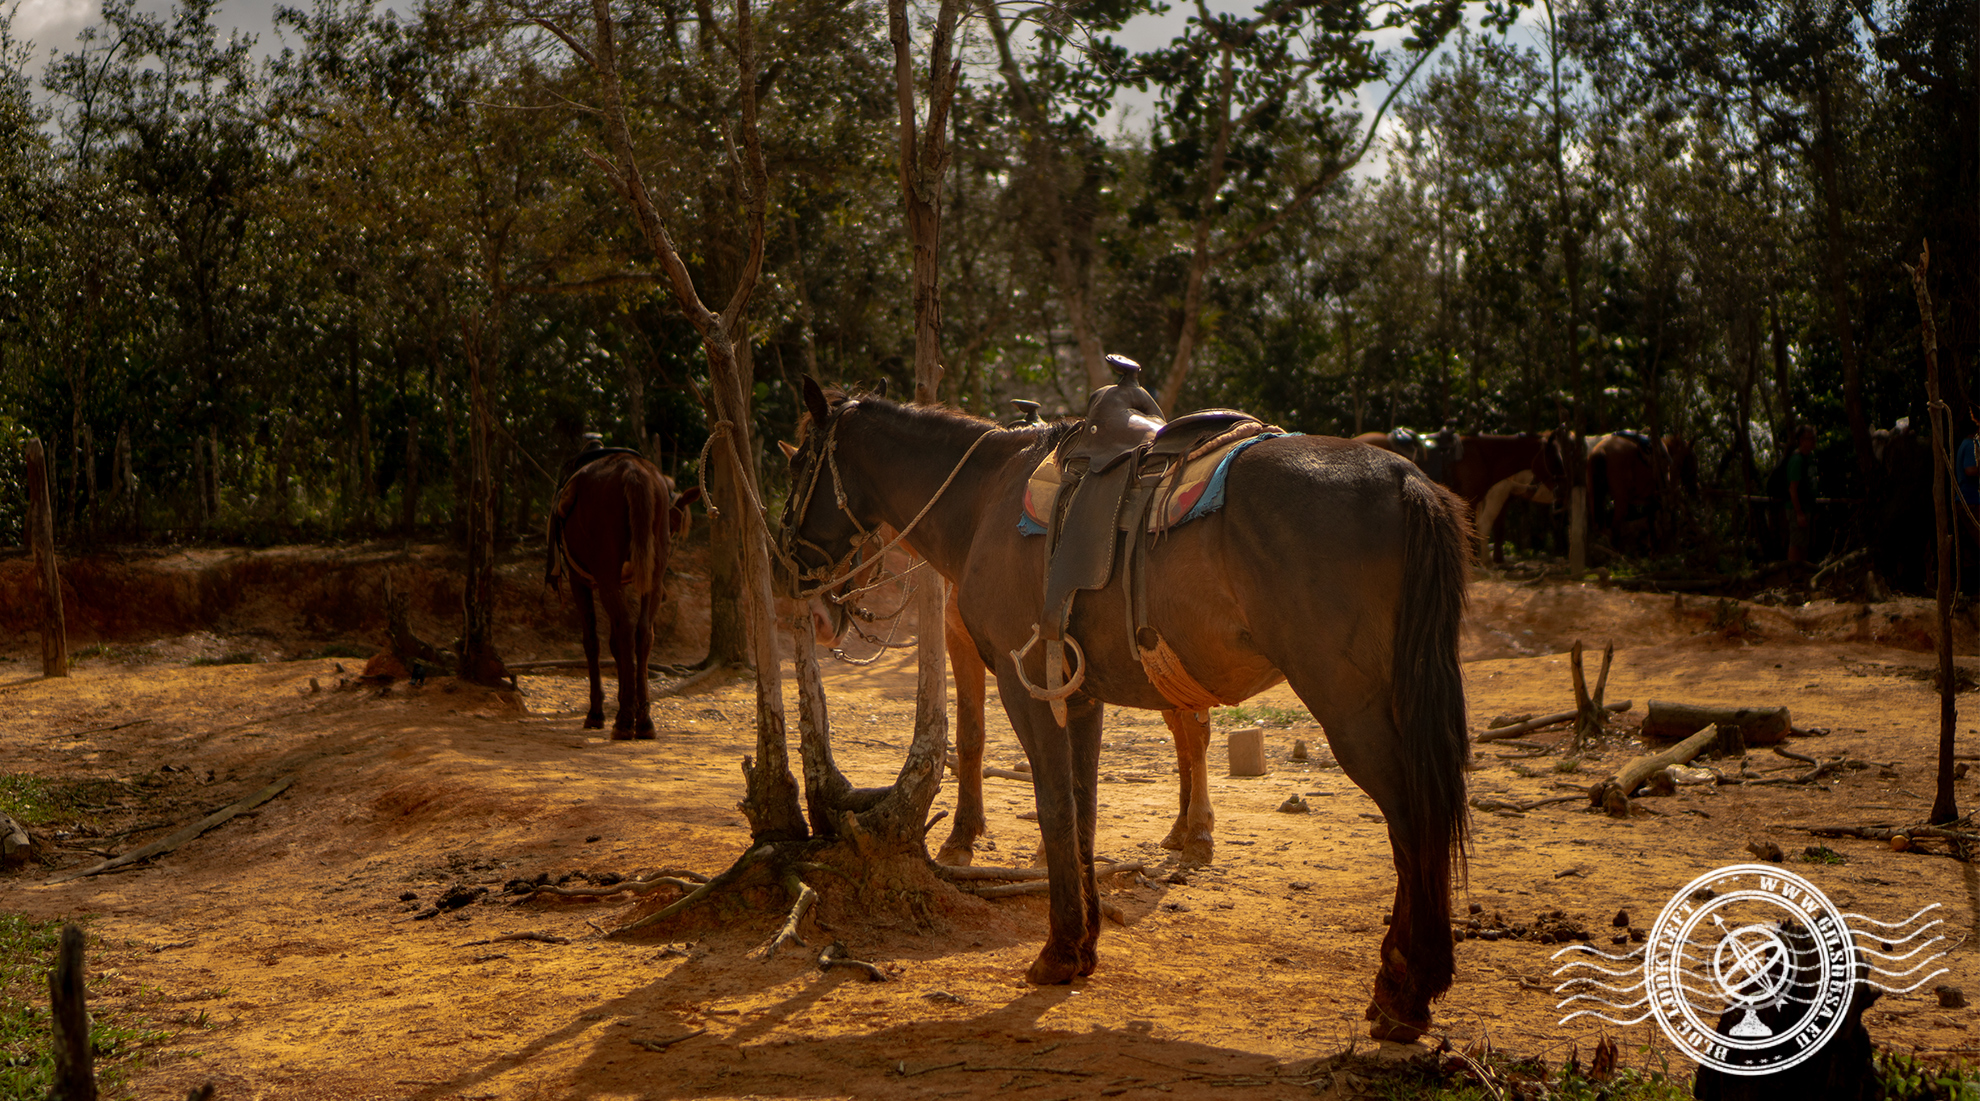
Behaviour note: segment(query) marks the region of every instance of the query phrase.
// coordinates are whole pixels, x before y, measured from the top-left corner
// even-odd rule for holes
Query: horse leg
[[[1393,686],[1374,684],[1347,669],[1345,662],[1329,676],[1287,674],[1298,696],[1320,717],[1332,750],[1346,774],[1374,800],[1386,819],[1398,879],[1390,924],[1381,946],[1381,965],[1367,1014],[1374,1038],[1410,1042],[1430,1029],[1430,1002],[1448,988],[1455,970],[1450,922],[1450,853],[1448,828],[1434,808],[1410,796],[1411,754],[1395,724],[1392,704]]]
[[[635,650],[632,672],[632,686],[634,691],[635,739],[648,740],[655,738],[655,729],[650,712],[650,684],[647,676],[654,637],[654,624],[659,598],[658,593],[649,593],[640,597],[637,606]]]
[[[1039,985],[1060,984],[1092,971],[1098,927],[1097,885],[1091,869],[1092,822],[1102,708],[1097,701],[1076,697],[1068,701],[1068,725],[1061,730],[1048,704],[1033,699],[1017,680],[1007,659],[999,662],[998,681],[1006,711],[1032,766],[1034,797],[1047,860],[1049,892],[1047,941],[1025,974],[1028,982]]]
[[[1197,712],[1186,710],[1164,710],[1163,716],[1173,736],[1178,762],[1180,812],[1169,834],[1161,843],[1164,848],[1182,852],[1186,863],[1207,864],[1212,862],[1214,814],[1209,800],[1207,782],[1207,750],[1210,729]]]
[[[635,681],[643,681],[643,674],[634,667],[634,645],[635,631],[625,589],[614,582],[604,582],[598,590],[608,616],[610,627],[609,643],[618,677],[618,708],[613,721],[612,740],[629,740],[634,737],[637,686]]]
[[[597,619],[593,588],[573,575],[571,581],[574,598],[581,614],[583,647],[587,663],[590,689],[589,708],[582,729],[602,729],[604,724],[603,693],[599,657],[599,642],[597,634]]]
[[[962,624],[953,588],[945,610],[945,635],[956,694],[957,801],[952,830],[938,852],[937,862],[946,865],[969,865],[973,858],[973,842],[988,831],[982,796],[982,772],[985,742],[986,669],[974,642]]]

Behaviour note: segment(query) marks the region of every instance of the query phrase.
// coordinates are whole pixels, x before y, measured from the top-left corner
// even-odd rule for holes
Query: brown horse
[[[952,590],[945,609],[945,636],[956,693],[956,746],[958,761],[957,806],[950,835],[935,858],[944,865],[969,865],[973,859],[974,842],[987,831],[982,795],[987,665],[963,622],[957,590]],[[1163,848],[1181,852],[1188,863],[1209,864],[1214,856],[1214,815],[1208,795],[1207,751],[1210,729],[1199,713],[1183,709],[1163,709],[1163,716],[1173,736],[1178,765],[1180,810],[1167,836],[1160,843]]]
[[[665,595],[665,571],[673,532],[684,527],[687,506],[700,495],[696,488],[674,498],[669,481],[650,461],[624,449],[596,449],[581,454],[556,494],[548,523],[546,582],[554,589],[566,569],[580,614],[590,682],[590,706],[583,727],[597,730],[605,725],[594,592],[606,610],[618,686],[618,708],[613,723],[613,739],[654,738],[649,705],[647,672],[653,640],[655,615]]]
[[[945,603],[944,632],[956,697],[955,746],[956,750],[957,802],[949,837],[942,844],[935,859],[940,865],[971,865],[976,841],[988,831],[982,792],[986,735],[987,667],[962,621],[957,589],[951,588]],[[1186,862],[1208,865],[1214,857],[1214,815],[1208,795],[1207,751],[1210,727],[1195,711],[1168,709],[1162,712],[1174,740],[1178,763],[1180,810],[1171,830],[1160,843],[1163,848],[1182,852]],[[837,648],[853,622],[844,604],[820,597],[813,597],[810,611],[816,643]],[[907,551],[896,549],[901,564],[863,557],[847,578],[853,588],[872,584],[880,568],[904,575]],[[779,441],[787,459],[797,455],[795,446]],[[896,532],[884,526],[876,534],[891,541]]]
[[[1515,495],[1543,504],[1550,503],[1562,479],[1562,466],[1557,454],[1550,455],[1546,449],[1557,445],[1553,436],[1524,433],[1515,435],[1467,434],[1450,443],[1448,437],[1440,437],[1444,458],[1438,480],[1464,498],[1474,511],[1476,531],[1482,546],[1489,547],[1493,561],[1502,561],[1502,550],[1494,532],[1507,501]],[[1398,450],[1389,433],[1371,432],[1355,436],[1355,440],[1413,458],[1417,457]]]
[[[1591,527],[1606,526],[1619,551],[1627,545],[1648,545],[1668,535],[1668,518],[1658,514],[1664,488],[1678,486],[1694,493],[1697,482],[1696,461],[1688,444],[1677,436],[1665,436],[1661,442],[1641,433],[1621,431],[1593,439],[1588,446],[1586,476],[1588,507]]]
[[[1468,569],[1469,533],[1461,502],[1404,459],[1336,438],[1289,436],[1263,439],[1230,461],[1223,508],[1166,532],[1147,554],[1147,621],[1199,686],[1223,701],[1241,701],[1284,678],[1321,723],[1338,762],[1386,815],[1398,883],[1368,1016],[1376,1037],[1411,1040],[1429,1027],[1429,1003],[1452,982],[1451,872],[1466,832],[1464,766],[1468,753],[1458,642]],[[886,523],[909,535],[931,564],[958,587],[963,626],[998,680],[1002,702],[1029,759],[1050,877],[1049,933],[1026,978],[1038,984],[1063,982],[1095,970],[1101,909],[1093,871],[1101,724],[1105,703],[1159,710],[1173,706],[1151,682],[1124,628],[1130,608],[1119,579],[1073,603],[1068,634],[1084,641],[1084,678],[1067,699],[1035,699],[1026,683],[1047,683],[1034,639],[1045,586],[1045,540],[1024,536],[1017,526],[1028,476],[1074,426],[1006,428],[954,411],[825,393],[807,377],[803,390],[808,414],[780,534],[781,551],[805,571],[795,582],[833,582],[866,532]],[[1013,654],[1034,651],[1022,670]]]

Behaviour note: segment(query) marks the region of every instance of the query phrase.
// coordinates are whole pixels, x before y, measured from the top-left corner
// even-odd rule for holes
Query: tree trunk
[[[98,492],[93,432],[88,424],[81,426],[80,464],[83,477],[84,505],[83,512],[83,526],[87,535],[92,538],[97,534],[99,520],[98,507]]]
[[[417,523],[420,488],[420,427],[417,415],[409,418],[407,423],[402,490],[400,527],[403,538],[408,541],[413,539]]]
[[[1828,80],[1817,80],[1817,110],[1820,132],[1812,150],[1822,187],[1826,222],[1825,257],[1833,320],[1844,377],[1845,411],[1864,491],[1874,491],[1875,462],[1868,421],[1863,406],[1861,372],[1853,336],[1846,269],[1842,200],[1839,191],[1831,94]]]
[[[647,437],[645,428],[646,420],[645,375],[641,366],[632,357],[621,357],[621,363],[626,385],[626,445],[638,449],[643,448]],[[659,455],[647,453],[646,458],[658,465]]]
[[[496,685],[505,674],[493,644],[495,497],[491,463],[491,417],[484,374],[487,365],[478,325],[486,320],[479,318],[473,327],[464,325],[464,347],[469,370],[470,392],[469,429],[470,461],[466,535],[467,567],[464,588],[464,620],[461,657],[461,677],[477,683]]]
[[[1926,279],[1930,258],[1928,242],[1916,267],[1909,268],[1920,313],[1920,335],[1926,362],[1928,410],[1932,428],[1933,492],[1938,572],[1936,591],[1937,635],[1936,641],[1940,697],[1940,728],[1936,798],[1929,821],[1938,825],[1958,818],[1953,779],[1957,703],[1951,616],[1954,585],[1954,529],[1950,513],[1952,496],[1957,490],[1950,466],[1957,442],[1950,411],[1941,397],[1934,308]]]
[[[68,674],[68,650],[60,581],[54,541],[54,513],[44,449],[40,439],[30,438],[24,445],[29,496],[28,536],[33,546],[43,605],[40,629],[43,676],[65,678]]]
[[[1796,426],[1790,387],[1790,366],[1786,334],[1780,318],[1778,299],[1769,303],[1769,315],[1776,390],[1779,402],[1780,424],[1777,446],[1783,456],[1794,446]]]
[[[84,956],[84,935],[80,927],[71,923],[64,926],[59,939],[57,958],[48,978],[50,993],[51,1042],[54,1066],[49,1101],[96,1101],[99,1095],[93,1067],[93,1051],[87,1007]]]
[[[999,69],[1011,91],[1013,104],[1026,131],[1026,148],[1034,183],[1035,199],[1046,223],[1044,228],[1058,288],[1091,390],[1110,383],[1103,349],[1091,317],[1087,283],[1074,256],[1072,236],[1061,191],[1063,169],[1059,150],[1053,138],[1050,121],[1041,109],[1012,52],[1005,23],[996,4],[983,9],[998,53]]]

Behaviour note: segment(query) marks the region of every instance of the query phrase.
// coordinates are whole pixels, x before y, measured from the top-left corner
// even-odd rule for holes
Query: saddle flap
[[[1132,464],[1118,464],[1103,473],[1091,471],[1070,486],[1070,500],[1064,488],[1059,495],[1062,501],[1051,530],[1042,627],[1046,638],[1056,638],[1063,629],[1072,596],[1077,591],[1104,588],[1111,579],[1118,546],[1118,527],[1124,500],[1137,481]]]

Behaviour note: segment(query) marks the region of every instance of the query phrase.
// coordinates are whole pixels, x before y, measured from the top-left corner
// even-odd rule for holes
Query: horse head
[[[806,413],[799,423],[799,443],[783,446],[789,462],[789,491],[776,538],[786,595],[805,598],[840,594],[850,583],[858,549],[869,533],[847,509],[846,490],[839,476],[833,452],[840,418],[859,404],[838,390],[826,391],[807,375],[802,382]],[[827,599],[836,610],[838,603]]]
[[[1557,500],[1566,500],[1565,490],[1569,482],[1566,458],[1567,448],[1574,446],[1573,434],[1565,424],[1553,430],[1546,436],[1532,466],[1535,482],[1555,492]]]

